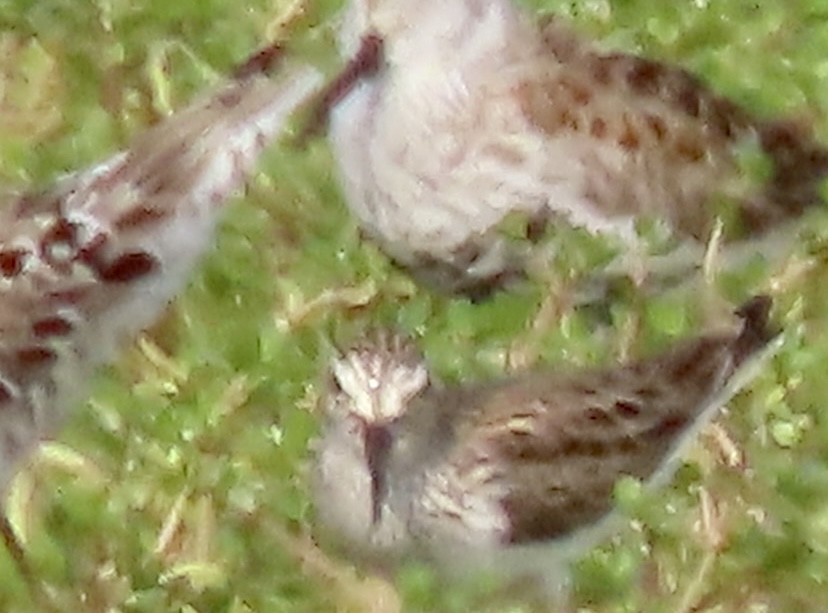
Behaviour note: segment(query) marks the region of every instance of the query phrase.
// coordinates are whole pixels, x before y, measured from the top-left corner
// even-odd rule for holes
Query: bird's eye
[[[337,395],[343,392],[343,390],[337,378],[334,373],[329,371],[325,379],[325,387],[329,394],[333,395]]]

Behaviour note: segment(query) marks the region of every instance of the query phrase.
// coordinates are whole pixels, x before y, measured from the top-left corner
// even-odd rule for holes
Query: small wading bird
[[[429,381],[428,367],[409,341],[388,333],[356,345],[332,361],[329,388],[320,401],[325,418],[320,438],[315,444],[314,495],[321,524],[340,539],[353,556],[385,572],[409,557],[423,557],[451,575],[481,572],[511,579],[534,578],[551,597],[563,596],[567,578],[565,565],[598,543],[612,526],[614,484],[627,475],[655,485],[669,480],[681,449],[752,376],[780,343],[780,336],[768,326],[770,299],[760,295],[737,310],[742,321],[740,330],[712,333],[680,342],[660,355],[622,366],[572,372],[540,370],[495,382],[443,388]]]
[[[613,237],[624,253],[615,267],[639,280],[649,271],[679,272],[697,266],[719,215],[731,220],[725,238],[730,239],[734,263],[758,251],[752,242],[819,201],[818,185],[828,170],[828,152],[802,127],[790,122],[763,120],[715,93],[685,70],[625,53],[604,52],[557,20],[533,21],[509,0],[351,0],[344,14],[339,35],[342,56],[353,60],[321,104],[320,117],[330,112],[330,137],[348,206],[364,229],[394,260],[425,281],[444,290],[482,297],[526,270],[528,247],[542,236],[549,223],[561,221]],[[647,246],[635,230],[637,221],[653,220],[683,248],[660,258],[647,256]],[[752,146],[765,153],[772,169],[768,178],[749,177],[740,169],[739,154]],[[506,238],[503,226],[516,216],[524,220],[523,241]]]
[[[321,75],[314,69],[300,65],[283,67],[275,77],[267,74],[281,64],[283,51],[275,44],[250,57],[223,86],[144,133],[126,150],[97,165],[62,178],[52,188],[9,198],[0,206],[0,497],[4,497],[11,478],[41,440],[54,435],[83,396],[93,368],[112,358],[119,344],[152,323],[185,285],[196,262],[211,245],[214,230],[228,197],[242,184],[264,148],[279,136],[290,113],[321,87]],[[22,565],[20,549],[4,518],[4,538]]]

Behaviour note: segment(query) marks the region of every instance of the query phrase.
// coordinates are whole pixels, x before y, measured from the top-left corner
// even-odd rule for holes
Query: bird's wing
[[[757,297],[740,309],[744,322],[741,331],[704,336],[681,342],[663,354],[625,366],[568,375],[564,373],[536,373],[481,390],[469,399],[453,424],[454,434],[444,459],[428,480],[435,503],[442,501],[458,524],[481,526],[490,539],[514,543],[556,539],[594,522],[611,510],[613,489],[618,479],[627,475],[646,481],[669,475],[677,451],[757,370],[754,365],[779,345],[776,333],[768,329],[769,298]]]
[[[762,120],[723,96],[718,95],[700,79],[680,67],[622,52],[602,52],[590,41],[572,34],[566,25],[554,19],[542,27],[539,66],[536,75],[526,80],[517,91],[526,119],[553,138],[589,139],[589,163],[622,180],[602,182],[600,172],[587,188],[587,194],[605,216],[646,215],[667,220],[676,232],[704,241],[717,214],[721,214],[713,197],[717,194],[732,198],[737,206],[734,230],[747,235],[761,232],[819,202],[818,187],[828,172],[828,149],[815,142],[810,129],[790,122]],[[775,166],[769,180],[739,172],[735,156],[736,146],[754,137]]]

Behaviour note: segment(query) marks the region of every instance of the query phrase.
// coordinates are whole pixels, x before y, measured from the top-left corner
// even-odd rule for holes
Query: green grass
[[[364,611],[372,601],[402,602],[405,610],[465,611],[485,606],[479,591],[441,588],[425,568],[406,569],[394,588],[378,579],[362,577],[335,555],[309,545],[315,521],[307,493],[308,443],[316,431],[315,400],[332,341],[350,337],[371,323],[392,324],[417,335],[436,371],[446,379],[481,378],[533,363],[588,365],[649,351],[700,328],[703,302],[687,294],[647,298],[622,290],[608,313],[609,326],[595,327],[595,313],[566,310],[536,283],[477,306],[421,291],[371,246],[361,243],[336,186],[329,153],[321,141],[303,152],[274,148],[265,156],[245,198],[234,202],[209,257],[162,321],[101,375],[92,398],[18,480],[9,501],[9,511],[24,533],[35,570],[63,610],[180,611]],[[823,405],[828,395],[828,267],[823,260],[828,234],[828,216],[820,211],[810,215],[801,243],[781,278],[776,310],[788,333],[779,357],[718,422],[744,458],[744,466],[727,466],[709,435],[696,446],[668,489],[642,492],[634,483],[619,484],[619,502],[634,524],[578,565],[578,602],[594,611],[821,610],[828,599],[828,425]],[[128,144],[129,138],[215,82],[220,74],[264,42],[285,1],[151,0],[7,0],[0,2],[0,76],[4,85],[0,108],[0,182],[20,187],[44,182],[64,171],[85,166]],[[672,60],[703,74],[716,88],[758,112],[814,119],[819,134],[828,138],[828,20],[806,0],[675,2],[649,0],[536,2],[531,5],[567,15],[609,45]],[[299,28],[302,51],[331,63],[329,21],[339,3],[318,2]],[[0,610],[27,611],[33,607],[7,556],[0,552]],[[719,292],[734,302],[768,285],[769,270],[749,270],[723,280]],[[560,265],[562,278],[593,265],[573,251]],[[718,508],[712,528],[699,529],[703,498]],[[489,610],[521,610],[518,605],[488,605]],[[573,232],[572,248],[585,241]]]

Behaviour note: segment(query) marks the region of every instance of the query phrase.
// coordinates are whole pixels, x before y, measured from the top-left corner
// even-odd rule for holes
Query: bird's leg
[[[631,280],[636,287],[641,288],[650,284],[654,281],[660,282],[678,278],[683,279],[689,274],[694,274],[700,268],[704,251],[700,245],[696,244],[683,242],[674,249],[664,254],[653,255],[646,252],[646,245],[639,242],[630,247],[607,267],[603,274],[610,277],[625,276]]]

